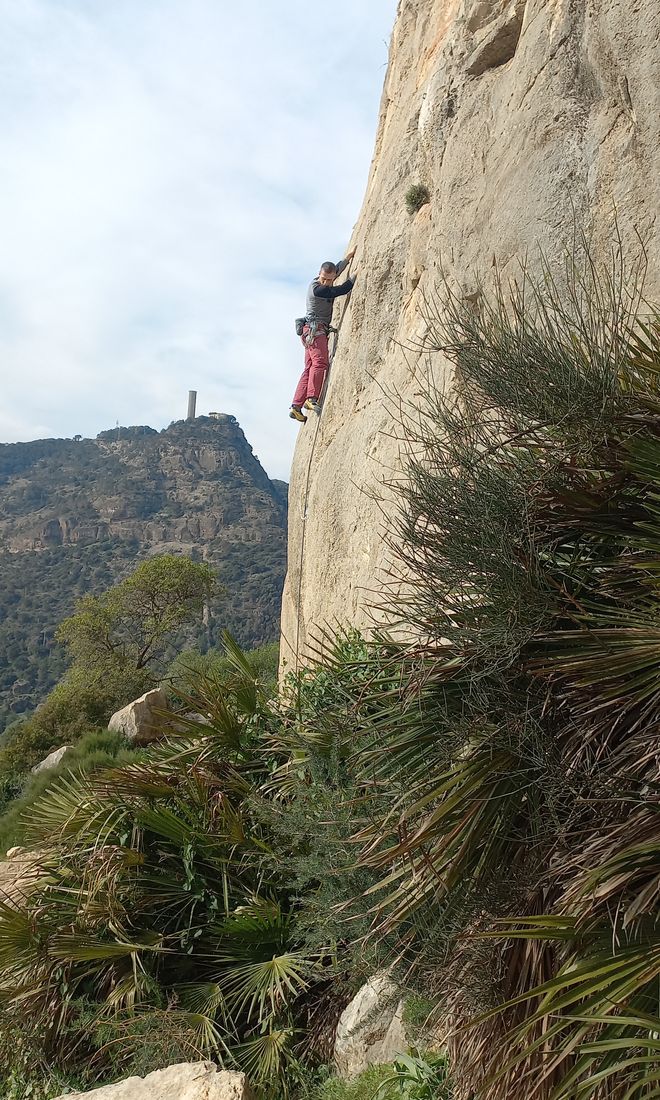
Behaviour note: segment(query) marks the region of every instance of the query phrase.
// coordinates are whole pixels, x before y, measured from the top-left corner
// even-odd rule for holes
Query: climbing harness
[[[314,456],[321,414],[328,386],[332,366],[338,345],[341,329],[351,297],[352,290],[346,297],[337,327],[322,325],[328,331],[328,335],[333,334],[334,338],[332,348],[328,358],[328,368],[318,401],[318,411],[315,416],[314,436],[308,462],[302,516],[302,531],[298,582],[296,628],[295,653],[295,673],[299,672],[299,655],[302,583],[308,502],[312,463]],[[352,262],[352,258],[347,269],[347,276],[349,275]]]
[[[305,342],[308,347],[313,345],[316,338],[320,333],[328,336],[332,333],[336,333],[337,329],[332,326],[320,321],[314,319],[306,322],[303,328],[303,336],[305,326],[307,329],[307,333],[305,337]]]

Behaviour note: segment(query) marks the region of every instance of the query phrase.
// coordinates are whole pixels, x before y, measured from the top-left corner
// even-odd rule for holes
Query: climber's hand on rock
[[[346,258],[349,262],[352,261],[356,254],[356,249],[354,248],[353,250],[348,253],[347,252]]]

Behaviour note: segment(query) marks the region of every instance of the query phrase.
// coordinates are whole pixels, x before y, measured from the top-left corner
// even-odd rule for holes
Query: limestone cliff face
[[[316,628],[326,623],[368,624],[373,593],[381,587],[386,554],[383,536],[388,510],[373,499],[399,466],[399,444],[391,433],[396,423],[383,389],[413,397],[412,374],[420,354],[408,349],[425,336],[424,301],[438,285],[441,268],[468,296],[496,263],[506,279],[528,253],[532,269],[541,249],[551,258],[571,237],[575,222],[588,233],[598,254],[607,257],[613,240],[614,210],[624,246],[637,250],[637,231],[645,235],[650,263],[646,294],[660,299],[660,262],[656,221],[660,197],[660,8],[657,0],[401,0],[392,40],[375,151],[366,197],[351,243],[358,248],[358,282],[345,316],[322,418],[301,428],[290,483],[289,566],[282,613],[283,657],[289,668]],[[405,210],[405,191],[419,181],[427,186],[431,200],[412,218]]]

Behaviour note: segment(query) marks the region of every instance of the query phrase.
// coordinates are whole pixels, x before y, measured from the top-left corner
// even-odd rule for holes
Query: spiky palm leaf
[[[40,850],[41,873],[35,888],[20,900],[0,906],[0,992],[7,1005],[30,1011],[46,1023],[50,1057],[69,1057],[68,1033],[78,1034],[73,1050],[83,1058],[91,1040],[82,1024],[75,1033],[76,1005],[83,999],[97,1008],[95,1027],[107,1028],[157,1009],[165,998],[199,1052],[236,1063],[245,1044],[252,1066],[258,1054],[255,1034],[289,1030],[292,1007],[314,979],[315,961],[298,951],[291,928],[288,898],[263,895],[263,858],[271,852],[267,831],[251,810],[257,783],[267,776],[267,766],[255,753],[253,724],[263,702],[247,664],[236,649],[231,655],[235,671],[215,709],[215,724],[200,723],[152,749],[143,762],[103,773],[62,778],[44,797],[33,822],[32,839]],[[274,1066],[272,1049],[266,1044],[263,1057]],[[103,1069],[103,1047],[93,1063]],[[280,1051],[278,1066],[289,1057]]]
[[[657,905],[658,835],[647,805],[657,801],[660,703],[657,582],[660,557],[660,344],[657,321],[638,320],[641,297],[616,264],[602,276],[589,261],[581,271],[570,262],[564,287],[549,277],[483,298],[476,309],[451,293],[429,318],[436,345],[458,363],[458,385],[452,394],[428,386],[425,407],[408,409],[403,420],[411,451],[404,478],[392,487],[402,504],[390,542],[407,575],[402,612],[400,576],[394,578],[392,615],[419,626],[432,677],[412,679],[410,693],[386,700],[372,734],[378,749],[363,755],[365,778],[393,791],[360,834],[365,861],[384,870],[379,888],[372,892],[376,927],[398,927],[411,943],[405,959],[423,967],[424,943],[409,937],[418,920],[444,927],[445,1010],[456,1025],[478,1015],[479,1023],[451,1044],[462,1089],[493,1099],[652,1096],[657,1088],[657,940],[651,905]],[[634,892],[628,872],[639,858],[647,876]],[[588,880],[589,858],[608,873]],[[484,1017],[474,1003],[479,996],[494,1008]]]

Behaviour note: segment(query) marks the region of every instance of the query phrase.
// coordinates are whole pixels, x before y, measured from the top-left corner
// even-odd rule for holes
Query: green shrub
[[[210,678],[219,683],[232,674],[232,666],[224,649],[210,649],[202,654],[197,649],[191,648],[179,653],[170,666],[164,678],[173,696],[189,695],[203,678]],[[268,693],[275,694],[277,685],[279,658],[279,642],[274,642],[246,651],[246,655],[259,681]]]
[[[419,211],[421,207],[430,202],[430,194],[428,188],[421,183],[417,183],[410,186],[405,196],[406,210],[412,215]]]
[[[350,1080],[318,1074],[316,1078],[311,1080],[302,1094],[303,1100],[374,1100],[381,1086],[391,1076],[391,1067],[387,1065],[375,1065],[369,1067],[356,1077]]]
[[[6,731],[0,754],[0,813],[6,811],[30,782],[30,770],[53,750],[65,744],[75,744],[95,729],[103,731],[112,713],[144,691],[149,682],[141,672],[101,676],[92,676],[73,666],[66,675],[31,716],[13,723]]]
[[[41,797],[65,775],[70,772],[90,774],[107,767],[124,765],[140,759],[140,751],[132,748],[120,734],[105,730],[96,730],[85,735],[69,749],[58,766],[33,776],[29,774],[11,788],[12,798],[4,813],[0,817],[0,852],[4,852],[10,847],[23,844],[31,821],[31,810]]]
[[[121,1011],[99,1018],[96,1006],[82,1000],[79,1005],[74,1005],[75,1029],[84,1032],[89,1051],[88,1064],[80,1069],[88,1089],[101,1080],[104,1085],[130,1076],[142,1076],[178,1063],[197,1061],[204,1057],[192,1023],[187,1021],[183,1014],[172,1011],[167,1005],[139,1007],[137,1011]]]
[[[370,1066],[353,1079],[347,1080],[318,1072],[308,1080],[300,1091],[300,1100],[450,1100],[451,1092],[445,1055],[415,1052],[408,1055],[400,1055],[392,1063]]]
[[[657,812],[660,694],[658,571],[660,548],[660,317],[642,303],[635,271],[627,273],[616,253],[607,271],[569,256],[563,270],[555,258],[535,281],[525,274],[471,302],[449,288],[429,310],[430,349],[450,357],[457,367],[452,387],[434,388],[432,365],[403,416],[409,455],[394,487],[400,505],[390,525],[391,547],[406,589],[389,588],[391,618],[415,628],[421,642],[410,649],[407,680],[398,696],[383,697],[377,724],[378,750],[363,754],[363,782],[387,797],[359,809],[356,831],[365,865],[382,870],[380,888],[372,893],[377,934],[400,935],[406,971],[432,993],[441,988],[452,1066],[461,1095],[488,1096],[489,1100],[563,1100],[652,1096],[660,1081],[658,985],[660,978],[660,927],[657,916],[660,816]]]
[[[50,1068],[44,1055],[43,1043],[29,1022],[17,1014],[0,1011],[0,1097],[4,1100],[48,1100],[61,1094],[66,1086],[76,1084],[57,1071]]]
[[[149,748],[142,760],[107,771],[60,777],[35,803],[25,841],[39,851],[45,875],[16,906],[0,903],[0,991],[9,1006],[34,1005],[35,1023],[46,1027],[51,1063],[68,1075],[78,1074],[94,1052],[95,1071],[105,1079],[115,1071],[110,1043],[98,1049],[99,1025],[115,1026],[119,1014],[125,1014],[122,1042],[131,1037],[129,1066],[143,1065],[142,1015],[167,1010],[179,1046],[191,1028],[196,1052],[242,1066],[255,1082],[286,1087],[288,1067],[296,1063],[299,1006],[315,983],[324,980],[322,955],[302,951],[292,920],[294,904],[288,891],[264,877],[264,859],[272,850],[272,837],[252,812],[251,796],[268,775],[269,765],[254,745],[257,727],[266,737],[277,719],[252,667],[230,640],[226,650],[233,672],[214,695],[203,682],[205,725],[189,725],[185,736]],[[151,1061],[160,1058],[157,1029],[150,1031]],[[81,996],[93,1011],[93,1020],[79,1012]]]
[[[303,942],[315,949],[339,942],[343,948],[336,958],[337,972],[357,986],[378,968],[380,956],[391,946],[385,937],[370,937],[372,900],[365,893],[379,880],[376,872],[357,861],[355,841],[356,807],[364,801],[365,788],[359,770],[359,753],[373,747],[372,717],[381,706],[380,693],[388,694],[396,676],[387,647],[368,643],[357,630],[347,630],[322,640],[318,663],[286,677],[285,690],[289,710],[281,710],[282,720],[267,745],[274,765],[270,787],[285,796],[259,805],[276,840],[277,857],[284,860],[288,884],[299,900],[295,921]]]
[[[450,1100],[452,1093],[446,1056],[442,1054],[428,1052],[422,1053],[413,1049],[408,1055],[400,1054],[394,1059],[389,1073],[381,1083],[374,1100]]]
[[[423,1045],[423,1040],[429,1025],[429,1020],[437,1006],[437,1002],[417,993],[410,993],[405,996],[403,1011],[403,1019],[406,1030],[406,1034],[415,1046]]]

